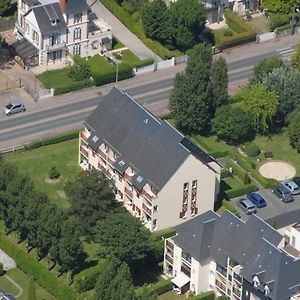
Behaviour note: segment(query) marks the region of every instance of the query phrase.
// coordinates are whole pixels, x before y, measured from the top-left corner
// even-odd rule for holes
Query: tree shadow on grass
[[[157,282],[159,280],[158,279],[162,273],[162,267],[161,265],[157,263],[142,269],[135,269],[132,273],[133,280],[134,286],[141,286],[146,285]]]

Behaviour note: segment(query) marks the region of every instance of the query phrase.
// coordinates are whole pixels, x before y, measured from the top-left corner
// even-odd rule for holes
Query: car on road
[[[271,190],[280,200],[287,203],[290,202],[294,201],[294,199],[291,193],[288,189],[283,186],[274,186],[276,187],[272,187]]]
[[[14,101],[10,103],[9,103],[4,107],[3,112],[6,116],[20,112],[26,111],[25,105],[22,102],[18,101]]]
[[[252,214],[257,212],[257,211],[254,204],[248,199],[241,199],[238,201],[238,205],[242,211],[243,211],[248,215]]]
[[[249,199],[257,208],[261,208],[267,206],[267,202],[265,200],[259,193],[254,192],[247,194],[247,199]]]
[[[282,182],[281,181],[282,186],[283,186],[288,189],[291,193],[293,195],[295,195],[300,194],[300,187],[292,180],[287,180]]]

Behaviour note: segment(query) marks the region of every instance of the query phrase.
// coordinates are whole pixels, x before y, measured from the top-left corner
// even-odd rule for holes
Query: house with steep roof
[[[233,300],[243,299],[260,300],[285,300],[289,299],[295,300],[300,298],[300,260],[291,255],[286,249],[286,238],[256,215],[252,215],[247,221],[243,221],[228,211],[221,216],[213,211],[209,211],[175,227],[176,235],[165,240],[164,265],[164,273],[171,278],[173,283],[184,292],[189,291],[194,294],[198,294],[204,291],[212,290],[219,296],[224,295]]]
[[[179,224],[213,208],[219,189],[221,167],[218,162],[190,141],[170,124],[155,117],[140,104],[127,94],[115,87],[105,97],[84,123],[86,128],[80,133],[79,152],[79,165],[86,170],[98,169],[114,182],[117,199],[135,216],[139,218],[150,230],[158,230]]]
[[[18,42],[14,45],[17,53],[27,64],[43,66],[60,61],[65,61],[68,55],[78,55],[82,57],[90,56],[111,50],[112,46],[112,37],[111,28],[103,19],[96,19],[95,15],[90,12],[90,8],[85,0],[18,0],[18,17],[15,28],[18,38]]]

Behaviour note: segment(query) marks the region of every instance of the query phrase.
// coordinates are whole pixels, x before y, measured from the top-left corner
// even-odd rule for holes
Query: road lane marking
[[[49,117],[42,120],[39,120],[25,124],[21,124],[16,126],[0,130],[0,134],[6,133],[13,132],[19,129],[22,130],[26,128],[28,128],[33,127],[37,125],[46,124],[51,121],[62,119],[66,117],[68,117],[79,114],[85,112],[91,111],[95,109],[97,107],[95,106],[90,106],[90,107],[79,110],[77,110],[74,112],[70,112],[62,114]]]

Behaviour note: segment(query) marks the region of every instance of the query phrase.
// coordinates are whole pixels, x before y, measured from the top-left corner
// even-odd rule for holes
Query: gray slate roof
[[[32,9],[37,21],[40,30],[42,34],[48,34],[52,32],[57,32],[66,29],[67,27],[58,3],[51,3],[53,4],[42,5],[33,7]],[[55,21],[55,24],[52,23],[52,21]]]
[[[89,5],[87,4],[86,0],[67,0],[66,5],[64,11],[65,14],[71,14],[84,12],[90,9]]]
[[[271,292],[268,296],[272,299],[281,300],[287,299],[293,295],[297,287],[300,291],[300,260],[296,260],[288,255],[277,247],[284,237],[257,216],[253,215],[245,222],[235,216],[227,211],[221,216],[211,211],[209,211],[182,224],[175,227],[177,235],[173,239],[178,246],[191,254],[191,256],[200,262],[213,260],[224,266],[227,266],[227,257],[236,260],[242,267],[241,276],[251,283],[254,275],[258,276],[261,284],[259,288],[263,293],[264,284],[267,284]]]
[[[86,120],[85,125],[93,132],[87,142],[95,151],[104,141],[120,155],[114,165],[115,169],[122,174],[130,165],[137,172],[133,179],[133,185],[140,191],[147,182],[152,185],[159,191],[166,183],[191,153],[205,164],[215,161],[203,151],[191,143],[186,143],[185,137],[167,122],[163,121],[157,119],[138,103],[127,94],[114,87],[104,98],[98,106]],[[188,146],[182,146],[184,141]]]

